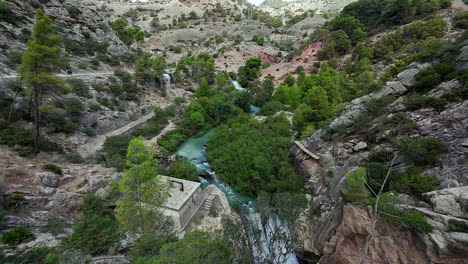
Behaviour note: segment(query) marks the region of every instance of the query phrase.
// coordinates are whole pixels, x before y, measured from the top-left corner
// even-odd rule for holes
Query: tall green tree
[[[244,66],[240,67],[238,73],[238,80],[240,84],[244,87],[247,87],[251,84],[249,83],[255,80],[261,76],[261,59],[257,57],[255,57],[247,60]]]
[[[144,53],[141,58],[137,62],[135,69],[135,78],[138,83],[143,84],[156,84],[163,85],[163,74],[165,73],[165,69],[167,64],[165,58],[160,56],[154,58],[148,53]]]
[[[61,36],[54,34],[53,23],[52,19],[45,15],[41,9],[37,9],[36,23],[33,29],[32,39],[28,42],[26,50],[23,55],[22,59],[22,63],[17,70],[21,77],[23,83],[31,89],[34,97],[34,120],[35,124],[34,135],[34,145],[37,150],[39,148],[40,130],[40,108],[43,94],[58,86],[62,81],[61,79],[52,75],[55,72],[64,67],[68,64],[68,60],[60,54],[62,40]]]
[[[139,235],[149,233],[156,233],[167,234],[170,227],[167,219],[162,212],[162,207],[169,196],[167,184],[162,182],[161,176],[159,176],[158,169],[155,165],[156,161],[153,151],[147,151],[141,137],[132,140],[128,147],[126,163],[126,169],[123,176],[119,181],[117,185],[118,189],[122,195],[117,202],[116,215],[117,219],[123,230],[127,231],[130,235]]]

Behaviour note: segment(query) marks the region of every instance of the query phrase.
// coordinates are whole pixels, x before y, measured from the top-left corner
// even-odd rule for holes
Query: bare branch
[[[363,255],[361,259],[360,264],[363,264],[368,254],[369,246],[370,242],[372,239],[374,235],[375,231],[375,227],[378,219],[377,220],[378,214],[378,203],[381,195],[383,191],[385,185],[390,175],[395,160],[397,156],[397,154],[395,154],[392,160],[390,167],[378,193],[374,206],[372,220],[372,224],[371,231],[367,238]]]

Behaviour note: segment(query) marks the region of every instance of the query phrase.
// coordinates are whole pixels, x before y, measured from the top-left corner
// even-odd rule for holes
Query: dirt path
[[[58,74],[54,75],[54,76],[66,79],[70,79],[75,78],[93,76],[110,76],[114,75],[114,72],[108,71],[104,72],[100,72],[84,73],[79,73],[70,75],[68,74]],[[12,79],[16,79],[20,76],[15,74],[16,75],[12,75],[0,76],[0,79],[7,80]]]
[[[77,152],[85,159],[95,154],[99,150],[103,147],[104,142],[107,137],[119,135],[129,130],[134,127],[139,125],[149,120],[155,115],[153,111],[146,115],[135,121],[131,122],[124,126],[112,131],[108,132],[108,133],[91,138],[88,142],[82,145],[78,146]]]
[[[176,129],[178,127],[170,120],[169,119],[169,124],[156,136],[149,140],[145,140],[145,145],[148,146],[153,146],[157,144],[157,140],[164,135],[169,132]]]

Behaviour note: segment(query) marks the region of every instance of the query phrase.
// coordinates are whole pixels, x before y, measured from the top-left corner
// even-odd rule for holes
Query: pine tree
[[[68,64],[68,60],[60,55],[62,41],[62,37],[53,33],[53,22],[41,9],[37,9],[36,23],[33,30],[33,38],[28,42],[26,50],[23,55],[21,64],[17,71],[20,75],[23,83],[31,89],[34,97],[34,120],[35,124],[34,137],[34,143],[36,150],[39,148],[40,128],[40,108],[43,94],[53,88],[58,86],[61,82],[60,78],[52,76],[53,73],[64,67]]]
[[[147,151],[141,137],[138,139],[134,139],[130,142],[127,153],[126,168],[123,176],[118,183],[118,190],[123,194],[117,203],[116,214],[117,219],[123,229],[131,235],[139,235],[149,233],[155,233],[164,232],[168,230],[167,218],[162,213],[161,208],[164,204],[169,196],[167,184],[163,183],[158,173],[158,168],[154,166],[156,160],[153,152]]]

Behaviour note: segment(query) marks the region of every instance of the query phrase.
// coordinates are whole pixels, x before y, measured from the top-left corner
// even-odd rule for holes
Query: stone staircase
[[[215,196],[213,195],[208,195],[203,206],[204,209],[208,211],[210,210],[213,204],[213,202],[215,198]]]

